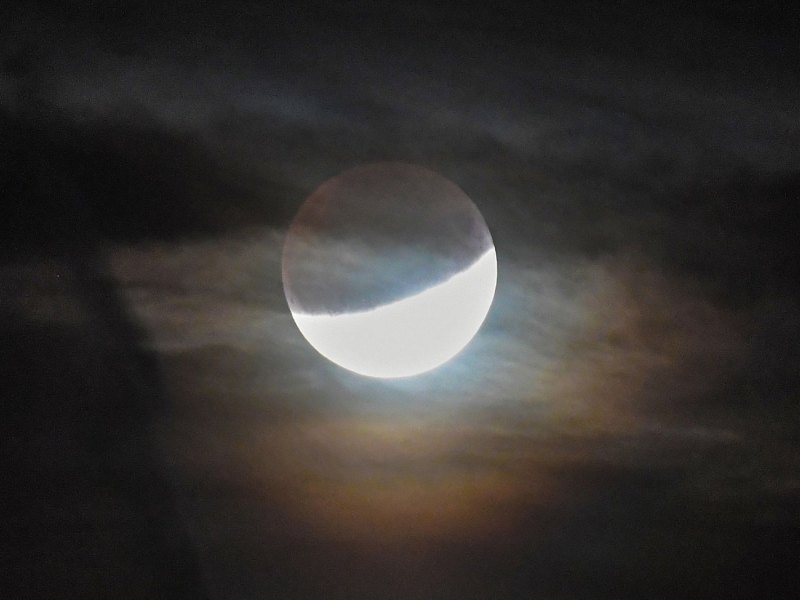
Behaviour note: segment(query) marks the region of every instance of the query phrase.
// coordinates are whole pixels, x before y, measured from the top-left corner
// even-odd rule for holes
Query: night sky
[[[246,600],[267,598],[564,599],[798,598],[800,592],[800,164],[800,10],[788,2],[720,3],[496,3],[473,6],[415,2],[269,3],[191,3],[4,2],[0,6],[0,520],[0,598],[181,598]],[[317,354],[294,326],[280,278],[284,235],[301,203],[324,181],[360,164],[397,160],[430,169],[457,184],[481,210],[498,252],[498,286],[493,308],[475,339],[453,361],[423,376],[394,380],[370,379],[343,370]]]

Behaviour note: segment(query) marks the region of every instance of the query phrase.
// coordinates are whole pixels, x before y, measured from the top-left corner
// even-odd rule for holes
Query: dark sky
[[[0,465],[0,598],[513,598],[560,599],[795,598],[800,594],[800,231],[800,13],[788,3],[695,3],[689,8],[656,3],[490,3],[483,7],[373,2],[298,4],[219,2],[212,9],[189,3],[6,2],[0,9],[0,319]],[[317,185],[347,169],[375,161],[410,162],[442,174],[463,189],[482,212],[497,247],[499,275],[496,301],[481,331],[460,356],[430,374],[395,382],[363,378],[325,361],[300,336],[286,306],[281,279],[281,248],[291,217]]]

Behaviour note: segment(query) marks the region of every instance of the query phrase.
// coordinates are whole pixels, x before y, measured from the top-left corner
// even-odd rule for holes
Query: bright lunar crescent
[[[479,330],[493,301],[497,276],[497,259],[491,236],[478,209],[457,185],[428,169],[403,163],[379,163],[353,168],[325,182],[304,201],[289,229],[283,251],[283,282],[288,305],[300,332],[319,353],[345,369],[370,377],[395,378],[420,374],[442,365],[461,351]]]

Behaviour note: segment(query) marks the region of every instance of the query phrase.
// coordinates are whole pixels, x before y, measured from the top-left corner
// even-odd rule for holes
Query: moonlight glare
[[[497,270],[496,251],[492,248],[468,268],[445,281],[414,295],[370,310],[337,315],[292,313],[296,324],[310,344],[321,354],[338,365],[362,375],[385,378],[407,377],[429,371],[443,364],[459,353],[476,334],[484,320],[493,301],[496,286]]]

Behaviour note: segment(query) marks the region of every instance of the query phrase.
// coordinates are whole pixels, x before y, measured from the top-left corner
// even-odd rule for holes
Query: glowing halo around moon
[[[283,283],[289,308],[300,333],[320,354],[341,367],[362,375],[380,378],[401,378],[425,373],[451,360],[471,341],[485,320],[494,298],[497,278],[497,256],[489,231],[478,209],[460,188],[442,176],[418,166],[401,163],[379,163],[353,168],[323,183],[302,205],[287,234],[283,256]]]

